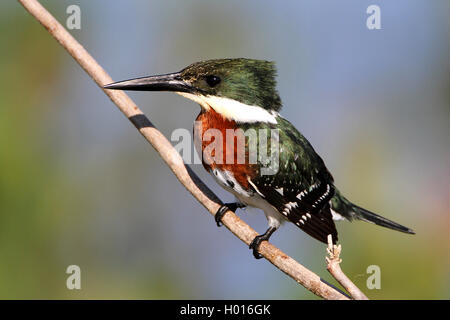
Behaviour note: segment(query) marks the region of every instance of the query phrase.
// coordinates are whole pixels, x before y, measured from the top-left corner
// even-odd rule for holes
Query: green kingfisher
[[[226,131],[242,129],[242,133],[252,129],[260,132],[276,130],[277,164],[275,172],[264,174],[262,169],[267,168],[267,162],[258,157],[249,160],[252,151],[248,135],[244,136],[245,161],[225,161],[226,154],[237,150],[236,145],[237,136],[224,140],[221,155],[211,153],[213,157],[202,158],[204,168],[209,172],[220,185],[235,196],[238,201],[222,205],[214,217],[219,227],[223,216],[229,209],[233,211],[248,206],[262,209],[268,221],[268,228],[265,233],[255,237],[249,246],[256,258],[262,258],[258,250],[262,241],[268,240],[284,221],[289,221],[317,240],[326,243],[330,234],[334,244],[338,239],[334,220],[349,220],[358,219],[406,233],[415,234],[412,230],[354,204],[345,198],[335,186],[333,177],[326,167],[323,160],[315,151],[307,139],[287,120],[279,114],[282,103],[276,88],[276,70],[273,62],[251,59],[237,58],[208,60],[194,63],[179,72],[138,78],[114,83],[104,86],[105,89],[148,91],[169,91],[177,93],[198,103],[201,108],[195,125],[200,124],[201,129],[194,131],[194,135],[200,135],[201,144],[196,144],[199,153],[203,153],[208,146],[201,137],[207,130],[214,129],[226,135]],[[256,148],[261,147],[261,142],[256,142]],[[236,160],[235,154],[230,159]],[[276,144],[269,142],[266,146]]]

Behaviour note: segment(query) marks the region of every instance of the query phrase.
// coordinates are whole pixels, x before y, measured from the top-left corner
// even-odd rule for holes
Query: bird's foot
[[[215,215],[215,220],[217,224],[218,228],[219,227],[222,225],[221,221],[224,215],[228,210],[235,211],[236,211],[237,208],[242,208],[246,206],[242,203],[236,202],[233,203],[226,203],[221,206],[218,210]]]
[[[270,237],[276,229],[275,227],[269,227],[265,233],[261,235],[256,236],[252,241],[249,246],[249,249],[253,249],[253,254],[256,259],[261,259],[263,256],[258,252],[260,244],[264,241],[268,241]]]

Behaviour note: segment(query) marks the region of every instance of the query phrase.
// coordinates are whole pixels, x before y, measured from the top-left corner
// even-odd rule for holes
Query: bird
[[[200,139],[195,145],[200,155],[208,149],[208,144],[202,136],[212,129],[219,131],[225,137],[228,129],[240,133],[215,145],[223,148],[220,152],[215,150],[207,157],[202,158],[203,166],[213,177],[220,186],[234,195],[237,201],[223,204],[215,214],[215,221],[220,227],[223,216],[228,210],[235,211],[239,208],[252,207],[263,210],[268,222],[268,228],[264,233],[256,236],[251,242],[249,248],[253,250],[254,257],[258,259],[263,258],[258,249],[263,241],[267,241],[283,222],[289,221],[314,238],[326,244],[330,235],[334,245],[339,240],[334,220],[360,220],[409,234],[414,234],[413,230],[363,208],[349,201],[335,186],[334,179],[321,158],[307,139],[286,119],[279,114],[283,104],[277,90],[276,78],[277,74],[275,63],[271,61],[242,58],[228,58],[207,60],[193,63],[178,72],[152,76],[141,77],[105,85],[104,89],[144,91],[168,91],[176,93],[195,102],[201,106],[194,127],[194,139]],[[274,140],[269,139],[265,146],[278,146],[275,161],[262,157],[255,157],[252,153],[259,151],[251,148],[250,137],[241,134],[252,130],[256,132],[276,132]],[[236,145],[239,137],[244,138],[243,161],[236,161],[238,151]],[[255,149],[262,148],[263,143],[258,141]],[[275,164],[271,170],[269,166]]]

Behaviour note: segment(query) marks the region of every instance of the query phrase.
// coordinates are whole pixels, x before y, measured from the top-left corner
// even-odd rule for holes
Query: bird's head
[[[149,91],[172,91],[197,102],[206,110],[213,109],[227,118],[243,122],[253,122],[262,121],[269,122],[274,121],[274,114],[281,109],[281,101],[276,88],[276,70],[273,62],[258,60],[239,58],[237,59],[222,59],[210,60],[194,63],[185,68],[179,72],[161,75],[145,77],[113,83],[103,87],[109,89]]]

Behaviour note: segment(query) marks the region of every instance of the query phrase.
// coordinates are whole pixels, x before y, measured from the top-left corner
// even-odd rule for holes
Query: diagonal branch
[[[218,198],[193,172],[190,168],[185,165],[180,155],[162,133],[158,131],[131,99],[123,91],[103,90],[104,92],[120,110],[136,127],[145,138],[155,149],[187,190],[213,215],[218,210],[222,203]],[[34,16],[92,78],[100,88],[114,81],[94,59],[37,0],[18,0],[30,14]],[[271,263],[313,293],[325,299],[348,299],[347,297],[332,287],[324,283],[319,276],[312,272],[271,244],[266,241],[260,245],[260,253]],[[241,240],[248,245],[259,234],[231,211],[228,211],[222,220],[224,225]]]

